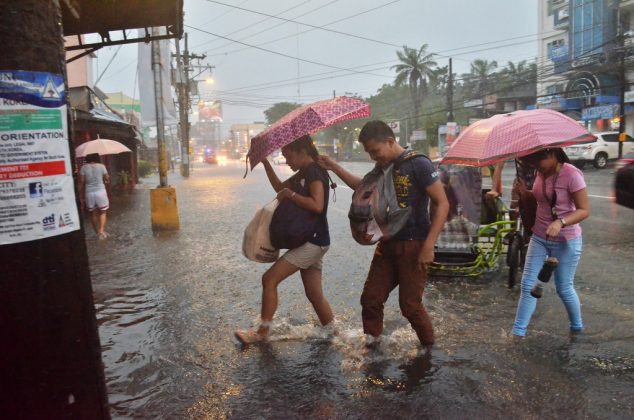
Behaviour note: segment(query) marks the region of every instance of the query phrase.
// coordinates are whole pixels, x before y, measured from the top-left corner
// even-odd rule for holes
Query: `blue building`
[[[629,69],[634,61],[634,50],[631,46],[629,35],[633,34],[630,17],[634,11],[634,0],[539,0],[539,43],[537,99],[536,107],[555,109],[585,123],[593,132],[618,128],[621,83],[623,78],[626,92],[630,90],[629,81],[634,79]],[[631,133],[634,129],[634,114],[626,130]],[[621,77],[622,56],[625,77]],[[630,109],[629,104],[626,108],[626,117]],[[630,95],[626,94],[627,101]]]

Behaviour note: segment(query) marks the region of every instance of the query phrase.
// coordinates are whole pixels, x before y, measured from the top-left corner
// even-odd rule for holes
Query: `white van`
[[[577,166],[581,168],[588,162],[592,162],[596,168],[601,169],[606,167],[609,160],[613,160],[618,158],[618,150],[619,146],[618,137],[619,133],[615,131],[611,132],[605,132],[593,133],[598,139],[594,142],[577,144],[563,148],[570,160]],[[626,140],[623,144],[622,154],[625,154],[634,151],[634,140],[631,136],[627,135]]]

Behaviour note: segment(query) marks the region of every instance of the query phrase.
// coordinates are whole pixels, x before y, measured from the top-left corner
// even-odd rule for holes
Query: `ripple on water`
[[[166,363],[157,357],[156,350],[162,340],[162,334],[160,321],[161,309],[165,299],[164,291],[160,289],[120,289],[113,292],[112,296],[96,305],[99,328],[102,345],[102,356],[106,370],[106,380],[111,406],[115,413],[122,415],[142,407],[156,395],[161,393],[164,387],[169,385],[161,373],[162,366]]]

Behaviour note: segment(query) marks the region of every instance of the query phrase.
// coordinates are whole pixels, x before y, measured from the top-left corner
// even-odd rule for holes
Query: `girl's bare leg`
[[[278,305],[277,286],[285,279],[300,269],[291,264],[283,258],[280,258],[265,272],[262,278],[262,282],[263,290],[262,295],[261,322],[256,331],[237,331],[235,334],[236,338],[243,344],[247,344],[263,340],[268,336],[271,322],[276,311]]]
[[[313,268],[309,268],[301,271],[301,275],[306,295],[313,306],[322,325],[330,324],[334,318],[332,310],[328,302],[323,293],[322,286],[322,274],[321,270]]]

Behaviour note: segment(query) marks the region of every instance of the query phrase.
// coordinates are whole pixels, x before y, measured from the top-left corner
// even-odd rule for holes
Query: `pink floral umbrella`
[[[371,115],[370,105],[362,100],[350,97],[342,96],[302,106],[290,112],[261,133],[252,138],[248,157],[252,169],[268,155],[272,152],[307,134],[311,134],[342,121],[366,117]]]
[[[516,111],[508,114],[501,114],[475,122],[465,129],[451,145],[445,157],[441,160],[440,164],[457,164],[475,166],[486,166],[502,161],[527,155],[542,149],[556,147],[562,147],[577,143],[596,140],[595,136],[590,133],[580,124],[562,113],[546,109]]]

